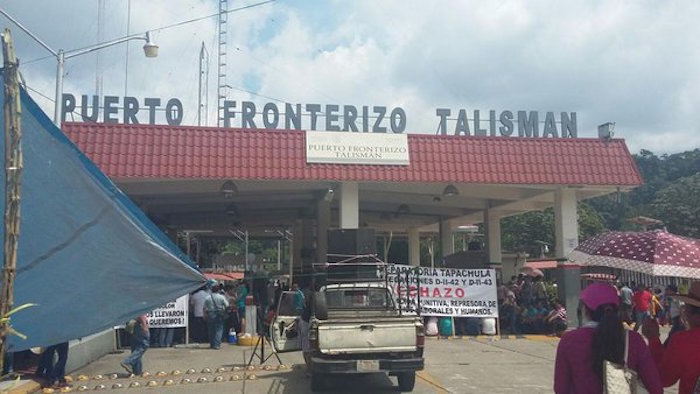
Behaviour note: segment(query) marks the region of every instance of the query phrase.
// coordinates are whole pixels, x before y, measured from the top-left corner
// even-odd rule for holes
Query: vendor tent
[[[24,165],[21,195],[21,218],[14,306],[32,302],[39,305],[14,314],[12,318],[12,326],[29,337],[25,340],[13,336],[9,340],[9,351],[18,351],[37,346],[44,346],[86,336],[122,323],[137,315],[151,310],[201,286],[206,280],[170,240],[53,124],[23,89],[21,90]],[[0,184],[5,185],[5,171],[0,171],[2,179]],[[0,124],[4,124],[4,113],[0,113]],[[0,226],[0,235],[4,236],[4,226]],[[4,208],[5,192],[0,197]]]

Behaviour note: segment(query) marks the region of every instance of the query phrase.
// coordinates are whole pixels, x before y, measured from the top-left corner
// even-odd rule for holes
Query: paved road
[[[267,364],[276,367],[271,370],[246,371],[245,375],[254,374],[255,380],[243,380],[244,353],[249,358],[252,348],[226,345],[219,351],[210,350],[204,346],[197,348],[149,349],[144,359],[145,369],[154,374],[160,371],[169,373],[168,377],[136,378],[127,378],[118,363],[126,354],[110,354],[72,374],[73,378],[83,374],[92,378],[85,382],[76,382],[74,388],[84,383],[92,392],[97,385],[102,384],[107,387],[106,392],[115,392],[111,388],[116,382],[126,387],[137,381],[142,387],[119,390],[125,393],[163,393],[168,394],[191,393],[202,394],[228,392],[242,392],[258,394],[309,393],[309,379],[306,375],[300,353],[290,353],[279,355],[287,368],[278,370],[274,358]],[[426,343],[426,370],[419,372],[414,393],[551,393],[554,361],[558,340],[554,338],[534,337],[529,339],[501,339],[473,338],[441,340],[428,339]],[[396,378],[380,374],[362,376],[352,375],[335,378],[327,393],[397,393]],[[173,376],[171,371],[178,370],[184,372],[192,367],[197,373]],[[155,381],[158,386],[147,388],[143,387],[149,379]],[[105,375],[105,380],[94,380],[96,374]],[[119,379],[109,380],[109,374],[119,374]],[[169,386],[163,384],[169,378],[175,383]],[[207,379],[207,383],[195,383],[202,377]],[[183,384],[182,379],[190,379],[193,383]],[[220,375],[224,382],[213,382]],[[210,368],[212,372],[201,373],[204,368]],[[677,389],[670,389],[666,393],[675,393]],[[216,372],[220,368],[225,368],[224,372]],[[239,380],[232,381],[235,375]]]

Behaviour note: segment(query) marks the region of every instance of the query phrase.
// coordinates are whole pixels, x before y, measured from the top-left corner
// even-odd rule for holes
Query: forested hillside
[[[670,155],[656,155],[651,151],[643,150],[633,156],[644,180],[644,185],[628,193],[617,193],[579,203],[579,236],[582,240],[605,230],[636,230],[640,228],[629,219],[639,216],[643,216],[661,220],[669,231],[676,234],[700,238],[700,147],[694,150]],[[525,250],[533,256],[539,255],[539,245],[536,241],[543,241],[554,245],[554,218],[552,209],[548,209],[504,219],[502,226],[504,248],[508,250]]]

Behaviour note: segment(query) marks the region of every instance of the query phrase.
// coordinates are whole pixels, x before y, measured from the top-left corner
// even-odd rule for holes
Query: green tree
[[[502,223],[502,243],[505,250],[524,251],[534,257],[540,256],[540,241],[545,242],[551,245],[555,244],[554,214],[553,209],[549,208],[542,211],[532,211],[521,215],[505,218]],[[595,209],[585,202],[579,202],[577,211],[579,228],[579,238],[582,240],[607,230],[604,219]],[[554,252],[553,248],[549,249]]]
[[[700,238],[700,173],[687,177],[678,179],[669,186],[657,192],[656,197],[650,206],[655,217],[663,220],[669,231],[676,234],[698,238]]]
[[[542,211],[533,211],[503,219],[501,227],[502,237],[502,244],[504,249],[514,251],[524,251],[533,256],[540,256],[540,245],[535,241],[541,241],[553,245],[554,243],[554,214],[552,209],[549,208]]]
[[[675,154],[658,156],[648,150],[642,150],[633,157],[643,179],[644,184],[628,193],[616,193],[590,200],[590,205],[598,211],[605,221],[606,227],[612,230],[637,230],[635,226],[629,222],[629,219],[638,216],[652,216],[656,215],[652,205],[657,198],[657,192],[667,187],[680,178],[691,176],[700,172],[700,149],[692,150]],[[657,219],[665,220],[661,215]]]

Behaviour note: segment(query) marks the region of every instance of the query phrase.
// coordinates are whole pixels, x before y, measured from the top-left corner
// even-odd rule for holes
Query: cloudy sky
[[[280,0],[229,14],[226,96],[232,101],[253,101],[261,107],[268,102],[370,105],[405,108],[408,132],[434,134],[439,123],[435,108],[478,110],[540,111],[541,122],[546,111],[578,113],[579,137],[595,137],[597,124],[616,121],[615,135],[626,139],[632,153],[644,148],[659,153],[672,153],[700,147],[700,45],[696,44],[700,33],[700,1],[607,1],[370,1],[309,1]],[[203,42],[211,54],[209,78],[209,125],[216,125],[217,17],[168,28],[162,27],[217,13],[217,0],[130,0],[113,0],[105,0],[103,35],[98,37],[98,0],[3,0],[0,6],[54,49],[72,50],[127,35],[127,23],[131,34],[150,31],[161,52],[155,60],[143,57],[140,40],[99,51],[104,95],[182,99],[185,124],[197,124],[199,50]],[[52,116],[56,60],[1,15],[1,27],[11,27],[23,74],[35,100]],[[96,93],[97,56],[89,53],[67,60],[64,92],[79,95]],[[230,10],[255,4],[263,0],[229,0]]]

